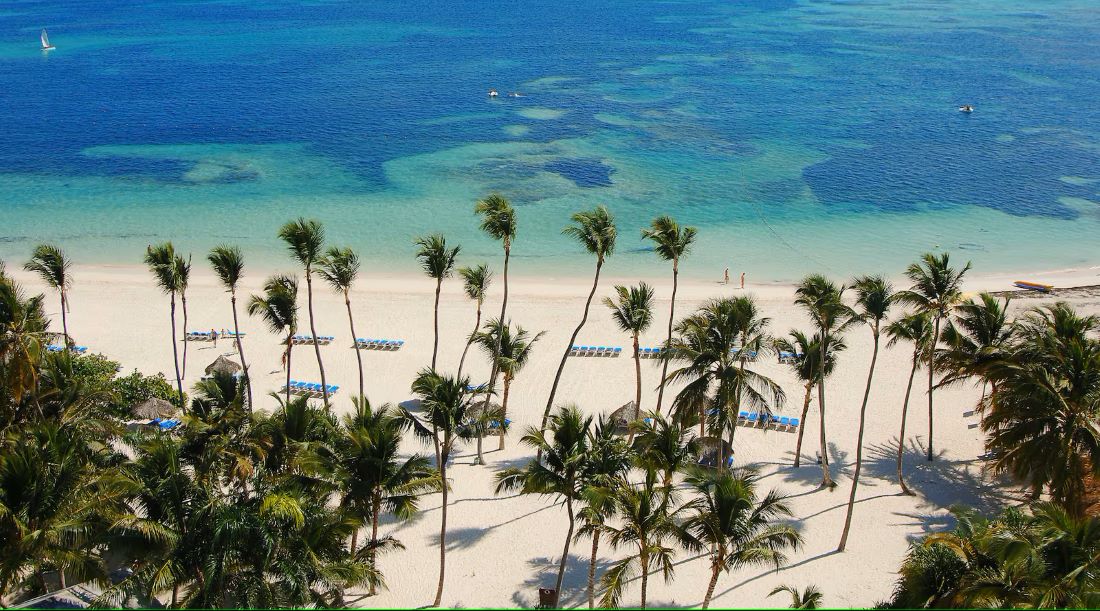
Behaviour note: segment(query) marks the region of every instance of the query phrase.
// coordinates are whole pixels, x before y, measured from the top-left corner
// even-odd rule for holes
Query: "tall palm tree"
[[[934,329],[927,357],[928,383],[928,404],[929,426],[927,460],[931,462],[934,458],[933,441],[933,425],[934,361],[935,351],[939,344],[941,324],[947,318],[962,299],[961,287],[962,279],[971,266],[969,262],[960,269],[951,268],[949,254],[945,252],[938,256],[931,253],[924,254],[919,261],[907,267],[905,274],[912,284],[910,288],[899,293],[900,300],[922,312],[931,313]]]
[[[671,300],[666,343],[671,342],[675,317],[675,308],[678,283],[678,268],[680,259],[688,254],[695,239],[698,231],[693,227],[682,227],[671,217],[662,215],[653,220],[649,228],[641,230],[643,239],[651,239],[654,243],[654,250],[663,260],[672,261],[673,275],[673,286]],[[656,408],[656,413],[660,413],[663,401],[663,396],[667,374],[668,360],[662,362],[662,368]]]
[[[476,334],[474,341],[478,343],[489,358],[495,353],[497,357],[494,367],[503,375],[503,384],[500,422],[503,423],[507,415],[511,386],[519,372],[525,367],[529,360],[534,346],[546,333],[541,331],[532,337],[526,329],[518,325],[513,329],[511,324],[501,325],[497,319],[490,319],[484,326],[484,330]],[[501,433],[499,449],[504,450],[505,436]]]
[[[433,323],[434,335],[431,369],[435,369],[437,360],[439,341],[439,304],[441,288],[443,280],[452,275],[456,259],[462,247],[447,248],[445,237],[441,234],[433,234],[428,236],[423,236],[416,239],[418,250],[416,256],[419,260],[426,274],[436,280]]]
[[[480,228],[492,238],[501,242],[504,250],[503,273],[503,296],[498,320],[505,322],[509,295],[509,268],[511,247],[517,233],[517,222],[515,210],[507,199],[501,195],[494,193],[476,203],[474,210],[481,218]],[[498,371],[497,366],[501,346],[497,343],[491,357],[491,372],[483,403],[483,410],[488,408],[490,398],[494,393]],[[503,435],[500,442],[503,444]]]
[[[818,369],[823,368],[828,361],[826,351],[832,338],[841,334],[852,321],[852,309],[843,303],[843,295],[847,287],[838,285],[821,275],[813,274],[803,279],[796,291],[795,303],[804,309],[814,322],[822,339],[819,345]],[[826,376],[821,375],[817,381],[820,421],[820,452],[823,474],[821,486],[831,488],[835,486],[830,474],[825,423],[826,419],[825,380]]]
[[[857,318],[871,329],[873,343],[873,349],[860,414],[860,422],[857,435],[856,458],[849,501],[843,530],[837,551],[844,551],[849,533],[862,464],[862,447],[866,418],[866,411],[879,349],[882,324],[889,312],[895,300],[895,293],[889,281],[881,276],[864,276],[856,279],[853,284],[857,297]]]
[[[682,525],[701,546],[710,550],[711,575],[701,609],[708,609],[720,573],[748,566],[773,565],[777,571],[786,561],[785,550],[797,550],[803,541],[797,530],[788,524],[779,523],[780,519],[793,515],[784,498],[773,490],[760,499],[756,490],[759,477],[755,471],[744,469],[731,471],[694,468],[685,481],[698,496],[683,508],[692,513]]]
[[[309,318],[310,329],[321,380],[323,400],[325,404],[329,404],[329,392],[316,330],[312,296],[312,276],[314,267],[320,262],[325,236],[324,226],[318,220],[299,218],[287,223],[280,228],[278,235],[286,244],[291,256],[303,266],[307,289],[307,307]]]
[[[376,565],[376,554],[385,542],[395,543],[391,536],[384,542],[378,535],[379,519],[384,511],[401,520],[408,520],[418,512],[420,495],[439,489],[439,477],[431,467],[428,459],[418,454],[403,459],[399,453],[404,422],[390,404],[374,410],[365,398],[358,397],[354,400],[355,412],[344,416],[337,448],[341,465],[343,487],[342,504],[357,509],[359,514],[369,516],[371,523],[371,538],[367,548],[369,564]],[[350,553],[356,555],[358,528],[352,536]],[[370,588],[370,595],[375,595],[376,589],[373,583]]]
[[[472,405],[474,395],[468,389],[470,379],[443,376],[430,369],[420,371],[412,386],[413,392],[420,397],[422,412],[417,416],[403,409],[403,418],[419,437],[432,440],[437,449],[437,457],[439,468],[439,484],[442,493],[439,578],[433,606],[439,607],[441,603],[445,579],[448,496],[447,463],[451,452],[455,445],[471,436],[471,431],[463,425],[468,419],[468,413]]]
[[[541,429],[545,430],[546,422],[549,416],[560,380],[570,352],[587,320],[591,303],[597,289],[601,270],[606,258],[614,253],[617,231],[613,216],[604,206],[599,206],[592,210],[574,213],[571,217],[573,224],[563,229],[562,233],[577,240],[588,253],[596,256],[595,272],[592,287],[586,301],[582,317],[565,348],[550,391],[542,419]]]
[[[587,600],[590,609],[595,607],[595,575],[600,539],[604,527],[614,516],[613,491],[625,483],[625,479],[630,468],[630,449],[622,438],[616,435],[616,426],[607,415],[601,415],[589,431],[588,452],[583,461],[582,487],[580,493],[582,506],[577,513],[583,525],[577,530],[576,537],[578,542],[585,537],[590,537],[592,542],[588,570]]]
[[[601,607],[610,608],[618,606],[625,584],[640,570],[641,609],[646,609],[648,580],[650,572],[655,569],[660,570],[666,582],[671,580],[674,570],[672,561],[676,552],[669,544],[676,542],[690,544],[690,539],[676,521],[675,498],[671,490],[657,483],[656,473],[649,471],[642,483],[635,485],[623,484],[615,489],[612,497],[615,511],[619,517],[618,525],[610,523],[602,527],[612,548],[630,547],[630,554],[612,565],[605,573],[601,581],[605,589],[601,602]]]
[[[801,451],[807,417],[813,389],[822,371],[818,366],[820,356],[819,343],[822,339],[819,333],[810,337],[798,330],[791,330],[788,338],[778,338],[775,343],[776,349],[794,355],[788,364],[804,387],[804,398],[797,438],[794,462],[793,467],[800,467]],[[824,370],[826,377],[830,375],[835,368],[837,353],[846,349],[846,345],[843,340],[834,336],[830,340],[830,345],[826,351],[828,361]]]
[[[359,344],[356,334],[350,299],[350,291],[360,271],[360,261],[358,255],[349,247],[334,247],[329,248],[319,263],[318,273],[334,290],[342,294],[348,315],[350,330],[354,343],[358,369],[359,397],[365,397],[364,390],[364,373]]]
[[[743,378],[747,360],[751,357],[755,359],[771,349],[775,341],[767,332],[771,319],[761,315],[754,299],[750,294],[733,298],[731,302],[735,315],[731,321],[736,330],[736,336],[738,364]],[[729,441],[732,446],[737,423],[737,418],[730,417],[731,433]],[[735,388],[735,401],[739,405],[741,401],[742,386],[738,383]]]
[[[1007,312],[1010,301],[1007,297],[1002,302],[992,295],[982,292],[977,298],[957,306],[954,317],[943,330],[942,342],[945,346],[937,357],[937,366],[946,372],[938,385],[943,386],[976,377],[980,378],[990,365],[1004,359],[1015,335],[1015,329],[1008,319]],[[983,392],[977,408],[982,411],[985,406],[985,384],[983,379]]]
[[[254,405],[249,369],[245,358],[238,320],[237,303],[237,287],[243,275],[244,261],[239,247],[227,245],[221,245],[212,249],[207,258],[219,279],[231,296],[231,304],[234,326],[235,341],[241,360],[244,381],[247,389],[249,408]]]
[[[698,452],[698,443],[677,419],[666,418],[654,412],[649,422],[637,421],[631,424],[632,433],[637,432],[632,449],[637,466],[645,470],[653,470],[662,474],[662,485],[670,488],[673,484],[673,476],[691,463]]]
[[[298,323],[298,306],[297,302],[298,282],[296,277],[281,275],[271,276],[264,284],[264,295],[252,295],[247,306],[248,315],[260,317],[273,333],[285,335],[286,401],[290,402],[291,359],[293,343],[292,338],[297,333]]]
[[[769,597],[782,593],[787,593],[791,598],[791,603],[787,608],[808,610],[817,609],[820,607],[823,601],[823,594],[816,586],[811,584],[800,592],[795,586],[784,585],[778,586],[769,593]]]
[[[627,287],[619,285],[615,286],[617,301],[605,296],[603,302],[611,311],[613,318],[621,330],[630,334],[632,338],[632,350],[636,373],[636,390],[634,414],[632,420],[637,420],[640,415],[642,391],[639,338],[640,334],[647,330],[652,321],[652,304],[654,293],[652,287],[644,282],[640,282],[637,286]],[[633,439],[633,433],[629,442]]]
[[[476,313],[474,329],[469,336],[460,359],[457,375],[461,376],[466,356],[471,345],[475,340],[481,325],[482,308],[492,277],[492,273],[486,264],[480,264],[473,267],[461,267],[458,271],[464,282],[464,291],[467,297],[476,303]],[[490,360],[492,360],[494,352],[490,354]]]
[[[517,490],[522,494],[534,494],[559,497],[566,507],[569,524],[555,584],[555,597],[551,606],[557,608],[575,526],[574,502],[581,496],[584,469],[589,450],[589,440],[592,418],[583,416],[576,406],[562,407],[558,413],[552,415],[548,423],[549,432],[553,434],[552,439],[548,438],[545,431],[530,427],[522,439],[522,443],[542,451],[543,459],[530,461],[525,467],[505,469],[497,474],[496,492]]]
[[[72,341],[67,328],[68,290],[72,287],[73,279],[71,275],[71,262],[60,248],[47,244],[42,244],[35,247],[30,260],[23,266],[26,270],[38,274],[44,282],[60,294],[62,322],[66,345],[71,347]]]
[[[908,407],[915,374],[919,367],[923,356],[927,351],[932,340],[933,330],[931,315],[927,313],[908,314],[886,326],[886,332],[890,338],[887,346],[893,346],[900,342],[910,342],[913,346],[913,353],[911,359],[911,369],[902,406],[897,457],[897,472],[898,482],[904,495],[912,495],[904,480],[903,467],[904,444]]]
[[[173,271],[177,283],[183,317],[183,326],[186,334],[188,327],[188,313],[186,292],[189,285],[189,279],[191,267],[191,256],[189,253],[185,260],[182,255],[176,255],[172,261]],[[183,345],[183,352],[181,366],[181,373],[182,377],[186,377],[186,371],[188,348],[189,344],[185,341]]]
[[[176,299],[180,289],[180,281],[175,263],[177,258],[171,241],[154,246],[148,246],[144,260],[162,291],[170,297],[171,336],[174,366],[177,385],[179,408],[183,408],[184,398],[177,346],[176,323]]]
[[[43,308],[44,296],[40,294],[32,297],[25,296],[20,285],[7,275],[2,261],[0,261],[0,410],[0,425],[22,420],[20,407],[29,393],[41,417],[45,415],[39,398],[42,373],[41,362],[48,340],[47,334],[49,323]]]

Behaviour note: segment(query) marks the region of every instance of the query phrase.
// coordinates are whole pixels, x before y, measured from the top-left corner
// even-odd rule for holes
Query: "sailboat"
[[[44,51],[48,51],[56,48],[50,44],[47,34],[46,30],[42,28],[40,36],[41,44],[41,49]]]

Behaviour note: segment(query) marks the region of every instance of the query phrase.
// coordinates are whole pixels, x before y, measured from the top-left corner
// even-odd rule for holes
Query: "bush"
[[[178,398],[175,386],[167,380],[163,374],[147,376],[134,369],[130,374],[121,377],[117,376],[121,368],[119,363],[97,354],[88,354],[73,358],[73,374],[94,387],[103,387],[110,391],[110,398],[104,406],[105,411],[120,418],[126,419],[130,418],[130,410],[133,405],[153,397],[164,399],[174,403]]]

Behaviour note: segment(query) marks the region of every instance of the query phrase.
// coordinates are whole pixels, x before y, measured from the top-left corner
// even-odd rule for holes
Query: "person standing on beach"
[[[743,289],[745,288],[745,272],[742,272],[740,276],[740,288]]]
[[[724,277],[723,284],[727,284],[728,285],[730,279],[729,272],[729,268],[727,267],[724,272]]]
[[[218,334],[219,335],[217,331],[213,329],[211,329],[211,337],[213,342],[213,346],[216,347],[218,338]]]

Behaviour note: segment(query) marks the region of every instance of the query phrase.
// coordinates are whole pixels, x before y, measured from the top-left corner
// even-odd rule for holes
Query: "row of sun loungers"
[[[741,411],[739,414],[739,425],[750,427],[766,427],[782,431],[796,431],[800,425],[800,419],[793,417],[771,415],[769,420],[769,416],[763,413]]]
[[[784,351],[780,351],[778,355],[778,359],[779,363],[784,364],[790,364],[796,362],[801,359],[804,358],[805,354],[798,354],[791,352]]]
[[[312,397],[322,397],[324,394],[322,385],[318,383],[303,382],[291,380],[289,386],[290,391],[295,394],[304,395]],[[334,394],[339,390],[339,386],[330,384],[328,387],[328,394]]]
[[[621,355],[622,351],[622,347],[588,346],[581,346],[575,345],[571,347],[569,355],[580,357],[616,357]]]
[[[730,353],[740,358],[744,357],[746,361],[755,361],[758,355],[758,352],[753,350],[744,350],[740,348],[733,348]]]
[[[80,354],[87,352],[88,348],[85,346],[73,346],[69,348],[72,352]],[[46,349],[50,352],[61,352],[65,350],[64,346],[49,345]]]
[[[656,347],[648,348],[650,347],[640,347],[639,350],[639,356],[642,358],[659,358],[663,352],[662,348]]]
[[[152,426],[167,431],[182,425],[182,421],[175,418],[153,418],[155,419],[133,420],[126,422],[128,429],[131,425],[140,427],[143,426]]]
[[[398,350],[406,343],[402,340],[376,339],[371,339],[357,338],[356,343],[357,347],[361,348],[378,350],[391,351]]]
[[[294,344],[314,344],[315,342],[314,337],[310,335],[296,335],[291,337],[291,342]],[[334,336],[318,336],[315,343],[322,345],[327,345],[333,342],[335,338]]]

